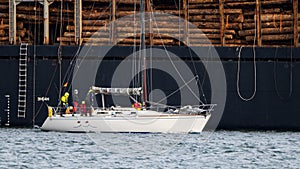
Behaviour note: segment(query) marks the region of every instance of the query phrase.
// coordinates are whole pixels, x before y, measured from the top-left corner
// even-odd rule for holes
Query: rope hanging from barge
[[[257,89],[257,80],[256,63],[256,57],[255,44],[257,37],[257,19],[255,14],[254,16],[254,21],[255,29],[254,33],[253,48],[253,58],[254,76],[254,90],[252,96],[248,98],[242,96],[240,90],[240,67],[241,57],[241,53],[243,46],[240,47],[238,55],[238,60],[237,81],[236,83],[238,96],[244,101],[249,101],[253,99],[255,97]]]
[[[254,74],[254,91],[251,97],[247,98],[242,96],[240,90],[240,67],[241,53],[243,46],[239,49],[238,60],[238,64],[237,77],[237,81],[236,83],[238,96],[244,101],[249,101],[253,99],[255,97],[257,89],[257,81],[256,64],[256,60],[255,47],[253,47],[253,52],[254,52],[253,56],[253,60]]]
[[[293,53],[292,54],[292,49],[291,47],[290,63],[290,74],[289,78],[290,76],[289,83],[290,83],[289,86],[289,93],[288,97],[285,97],[281,96],[278,89],[277,76],[276,66],[278,61],[276,61],[277,57],[277,49],[278,49],[277,47],[275,53],[274,66],[274,70],[273,68],[274,74],[274,80],[276,93],[278,97],[282,100],[285,100],[291,97],[293,92],[293,67],[292,62],[293,64],[292,59],[293,59],[292,55]]]

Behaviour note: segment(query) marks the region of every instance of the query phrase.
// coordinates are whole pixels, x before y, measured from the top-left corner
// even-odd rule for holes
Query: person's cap
[[[69,93],[67,92],[66,91],[64,95],[66,96],[69,96]]]

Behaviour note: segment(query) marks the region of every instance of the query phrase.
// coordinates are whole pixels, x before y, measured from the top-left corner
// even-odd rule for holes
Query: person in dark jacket
[[[75,89],[73,95],[73,104],[74,108],[73,106],[73,112],[77,113],[76,112],[77,110],[78,112],[79,104],[80,99],[79,101],[78,91],[79,90]]]
[[[85,103],[87,108],[87,112],[88,112],[90,116],[92,115],[95,98],[95,95],[93,90],[91,89],[90,89],[87,94],[85,99]]]

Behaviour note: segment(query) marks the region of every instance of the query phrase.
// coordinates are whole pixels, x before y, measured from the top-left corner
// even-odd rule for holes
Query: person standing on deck
[[[85,102],[86,101],[82,101],[81,106],[80,104],[79,110],[81,114],[82,117],[84,115],[87,116],[87,108]]]
[[[74,105],[73,112],[77,113],[75,112],[78,111],[79,105],[79,101],[78,90],[76,89],[74,90],[73,99],[73,107]]]
[[[68,92],[64,92],[66,93],[61,97],[60,102],[61,112],[60,110],[60,115],[63,116],[63,113],[64,115],[68,106],[68,101],[69,93]]]
[[[87,107],[87,111],[91,117],[91,115],[92,115],[95,97],[94,91],[91,89],[90,89],[87,94],[85,99],[86,109]]]

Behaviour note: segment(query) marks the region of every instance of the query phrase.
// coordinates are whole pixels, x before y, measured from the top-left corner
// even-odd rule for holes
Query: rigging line
[[[180,46],[181,40],[181,1],[179,0],[179,5],[178,6],[179,10],[178,8],[179,13],[178,20],[179,24],[178,25],[178,33],[179,37],[178,35],[179,46]],[[176,4],[176,1],[174,0],[175,2]]]
[[[74,61],[77,61],[79,51],[81,50],[81,46],[80,48],[79,46],[74,56],[71,60],[70,62],[70,66],[68,66],[68,67],[62,81],[65,82],[65,81],[69,82],[69,79],[71,79],[72,74],[74,76],[74,72],[73,74],[70,73],[70,71],[75,69],[77,62]],[[69,91],[71,87],[71,86],[70,84],[67,88],[66,86],[67,91]],[[73,78],[71,81],[72,83]]]
[[[67,21],[67,25],[70,25],[69,17],[69,13],[68,12],[66,13]],[[69,10],[69,4],[67,2],[67,11],[70,11]],[[68,32],[70,33],[71,31],[69,28]],[[71,41],[71,37],[69,37],[70,42]]]
[[[133,97],[130,95],[129,94],[130,100],[131,98],[134,102],[138,102],[138,100]]]
[[[256,15],[254,15],[255,30],[254,33],[254,40],[252,49],[253,51],[253,60],[254,76],[254,90],[252,96],[248,98],[243,97],[240,92],[240,65],[241,53],[243,46],[239,49],[238,58],[238,64],[237,77],[237,81],[236,83],[238,96],[244,101],[248,101],[252,100],[255,96],[257,91],[257,77],[256,60],[256,55],[255,44],[257,37],[257,24]]]
[[[194,74],[199,78],[196,78],[196,83],[201,90],[203,98],[204,98],[204,102],[207,103],[207,101],[203,88],[204,81],[207,75],[207,74],[205,71],[204,74],[203,79],[201,83],[199,77],[194,61],[195,62],[193,58],[192,53],[190,47],[188,47],[189,55],[191,58],[192,66],[193,64]],[[209,56],[212,56],[211,47],[212,46],[209,46],[209,51],[207,52],[211,55]],[[207,61],[206,64],[207,66]]]
[[[136,86],[135,81],[135,76],[134,72],[136,72],[136,59],[135,61],[136,57],[136,1],[134,1],[134,19],[133,23],[134,22],[133,26],[134,32],[134,38],[133,53],[132,68],[132,83],[133,87],[136,87],[135,84]]]
[[[116,36],[119,34],[117,33],[113,30],[116,30],[116,23],[118,19],[117,18],[116,19],[117,15],[115,15],[115,19],[113,23],[114,24],[110,24],[110,28],[111,34],[109,35],[111,39],[112,42],[114,38]],[[120,4],[121,3],[116,1],[115,4],[116,2],[115,6],[115,10],[117,10],[117,9]],[[112,8],[110,8],[110,12],[111,14],[113,13]],[[112,20],[112,15],[110,15],[110,20]],[[111,44],[115,45],[114,42]],[[111,3],[112,5],[112,0]],[[116,35],[114,34],[116,33]],[[118,38],[117,36],[116,38]]]
[[[185,22],[189,22],[190,15],[189,14],[189,1],[186,2],[187,6],[186,4],[187,8],[186,6],[187,13],[187,17],[189,19]],[[189,46],[190,45],[189,42],[190,44],[189,40],[189,36],[190,36],[188,32],[186,39],[185,38],[186,42],[186,45]],[[190,26],[191,25],[187,24],[187,29],[189,33],[190,27]]]
[[[90,44],[87,51],[82,58],[80,63],[77,63],[76,61],[77,67],[81,67],[80,66],[84,60],[85,57],[86,59],[87,55],[91,49],[92,47]],[[110,10],[110,8],[112,4],[112,2],[110,2],[110,3],[100,14],[98,18],[99,19],[103,13],[107,11],[109,8]],[[90,29],[90,30],[88,30],[89,32],[96,24],[96,22],[94,22],[94,23]],[[77,53],[78,54],[81,49],[82,48],[78,48]],[[94,1],[92,8],[93,10],[94,8],[95,2]],[[89,16],[89,20],[90,18],[92,16]],[[78,55],[77,56],[78,58]]]
[[[84,61],[87,56],[88,52],[92,47],[92,45],[89,45],[88,48],[87,52],[84,54],[85,55],[81,57],[83,58],[80,58],[79,62],[78,59],[79,56],[77,54],[77,58],[75,64],[77,64],[73,66],[77,68],[78,68],[78,69],[77,69],[73,72],[73,76],[77,75],[77,74],[79,70],[80,65],[81,67],[81,65]]]
[[[292,69],[293,71],[292,64],[292,58],[293,60],[292,53],[292,48],[291,48],[290,65],[290,76],[289,76],[290,78],[289,83],[290,81],[289,88],[289,93],[288,97],[284,98],[286,97],[281,96],[278,89],[277,74],[277,60],[276,62],[277,56],[277,48],[278,50],[277,46],[275,52],[275,57],[273,70],[274,80],[276,93],[277,95],[281,100],[285,100],[292,96],[293,88],[293,74]]]
[[[76,67],[80,67],[80,66],[84,59],[87,55],[88,51],[92,48],[91,47],[90,45],[89,47],[83,58],[82,60],[81,58],[81,63],[76,62],[76,66],[75,64]],[[74,64],[75,59],[77,62],[77,60],[79,53],[82,48],[83,47],[79,47],[76,52],[75,57],[74,56],[72,60]],[[112,1],[111,3],[110,1],[110,3],[100,14],[98,18],[99,19],[101,17],[102,13],[106,12],[111,6]],[[94,22],[90,29],[87,31],[90,31],[96,24],[96,22]],[[95,2],[94,1],[91,9],[92,12],[95,6]],[[90,14],[89,17],[87,20],[89,20],[91,16]],[[77,74],[77,70],[76,72],[75,76]]]
[[[62,37],[62,32],[63,30],[62,31],[63,27],[63,11],[62,13],[63,7],[63,0],[61,0],[60,7],[60,37]],[[60,44],[61,47],[61,40],[59,44]]]
[[[172,61],[170,56],[167,50],[161,37],[161,35],[159,31],[159,29],[157,25],[157,23],[155,18],[154,16],[154,20],[157,30],[158,28],[158,34],[160,37],[162,43],[165,50],[164,50],[166,53],[173,67],[178,74],[181,79],[184,83],[186,83],[182,76],[176,67],[173,61]],[[197,95],[193,92],[191,88],[187,85],[187,87],[194,96],[199,102],[203,104],[203,103]],[[151,10],[153,11],[152,7]]]
[[[58,54],[59,71],[59,92],[58,103],[61,97],[61,96],[62,87],[61,89],[62,83],[61,85],[62,81],[61,82],[62,78],[61,80],[62,72],[62,68],[61,63],[62,59],[61,54],[62,50],[61,52],[62,48],[61,50],[62,41],[59,41]],[[63,21],[62,21],[63,19],[63,12],[62,14],[63,6],[63,1],[61,1],[60,6],[60,37],[62,37],[62,36]]]
[[[92,11],[94,10],[95,2],[93,2],[92,6],[93,7],[89,10]],[[87,31],[90,31],[95,25],[97,21],[95,22],[94,23],[90,29]],[[91,15],[90,14],[87,20],[90,20]],[[101,16],[101,12],[99,16],[100,17]]]
[[[157,23],[155,18],[153,15],[153,19],[155,24],[158,31],[158,34],[160,38],[163,45],[164,50],[168,57],[173,67],[183,82],[186,83],[184,79],[177,68],[176,67],[169,54],[162,39]],[[194,92],[190,87],[190,86],[187,85],[187,87],[192,94],[197,100],[198,101],[202,104],[204,104],[200,99]],[[151,6],[151,11],[153,11],[153,9]]]
[[[44,95],[47,96],[53,81],[55,76],[55,74],[57,70],[58,64],[57,66],[56,64],[55,69],[53,72],[50,82]],[[42,106],[42,103],[38,109],[37,113],[36,113],[34,118],[37,117],[41,110]]]
[[[69,80],[71,84],[73,81],[72,75],[74,78],[74,75],[76,75],[78,71],[78,68],[75,72],[74,69],[77,67],[79,68],[79,66],[77,66],[77,62],[78,55],[81,48],[82,47],[79,47],[75,55],[71,61],[70,62],[70,66],[69,66],[63,79],[63,82],[66,82],[64,81],[69,82]],[[71,88],[71,85],[68,85],[68,87],[66,87],[66,89],[68,92]],[[73,70],[73,74],[69,73],[72,71],[70,70]],[[85,57],[87,55],[86,53]],[[81,63],[83,62],[82,60]],[[76,59],[76,63],[75,61]]]
[[[75,64],[78,63],[74,61],[76,61],[78,57],[78,55],[79,51],[80,53],[81,47],[79,46],[74,56],[74,58],[73,56],[70,62],[70,66],[67,68],[66,72],[68,72],[64,75],[63,79],[63,82],[68,81],[69,81],[69,80],[72,75],[73,74],[69,73],[73,68],[72,65],[75,67],[77,65],[73,65],[75,62]],[[67,88],[66,87],[67,91],[69,91],[71,87],[71,85],[70,84]],[[69,23],[69,17],[68,19],[68,25]]]
[[[109,9],[110,9],[112,2],[110,2],[110,4],[102,11],[100,13],[97,19],[97,21],[93,23],[93,25],[89,28],[90,29],[86,31],[88,32],[95,27],[96,23],[102,15],[102,14],[108,10]],[[95,6],[95,2],[93,2],[92,9],[91,7],[90,11],[93,11]],[[90,14],[87,20],[90,20],[91,15]],[[80,50],[79,48],[78,50]]]
[[[36,109],[35,110],[36,104],[35,96],[36,92],[36,82],[35,84],[36,78],[36,69],[35,65],[36,59],[36,24],[37,26],[36,21],[36,20],[35,18],[34,33],[35,34],[33,38],[34,38],[33,42],[34,44],[33,65],[33,98],[32,99],[33,103],[32,102],[33,109],[33,113],[32,111],[33,115],[32,122],[33,126],[35,125],[35,121]],[[35,3],[35,9],[37,6],[37,0]],[[36,19],[36,9],[34,13]]]
[[[75,67],[79,68],[84,61],[92,47],[90,44],[89,46],[86,53],[84,55],[80,60],[80,62],[78,62],[78,56],[79,52],[81,49],[81,47],[78,48],[75,56],[72,60],[74,64],[74,60],[76,59],[76,62],[74,66]],[[109,8],[110,10],[110,8],[112,4],[112,2],[110,2],[110,3],[100,14],[98,18],[99,19],[101,17],[102,13],[106,12]],[[77,69],[73,72],[73,76],[77,75],[79,69]],[[96,23],[95,21],[90,29],[91,30],[96,24]],[[93,9],[94,9],[95,3],[94,1],[92,8]],[[92,16],[89,16],[89,20],[90,18]]]
[[[68,66],[68,67],[62,81],[62,82],[66,83],[64,82],[69,82],[70,77],[71,79],[72,74],[70,73],[69,73],[72,69],[74,70],[76,62],[74,62],[75,59],[73,58],[77,58],[76,53],[75,55],[70,62],[70,66]],[[66,88],[68,92],[71,87],[71,85],[68,85],[68,87],[66,87]],[[72,78],[71,82],[73,80]]]
[[[78,47],[78,48],[75,55],[71,60],[71,64],[74,63],[75,60],[77,60],[79,51],[81,50],[81,47]],[[93,11],[95,3],[94,1],[92,7],[91,11]],[[67,71],[68,73],[71,69],[71,67],[68,67]],[[66,78],[70,78],[69,77],[64,77],[63,80],[64,82]],[[89,21],[90,17],[90,15],[88,19]],[[69,19],[68,17],[68,21],[69,23]]]
[[[171,93],[167,96],[158,101],[157,103],[161,103],[163,101],[167,99],[173,95],[186,86],[190,85],[188,84],[190,83],[194,80],[198,78],[198,76],[193,77],[192,79],[185,83],[177,89]]]
[[[78,62],[74,62],[77,60],[78,56],[79,53],[82,48],[83,47],[79,46],[78,49],[77,49],[75,54],[74,57],[73,56],[70,62],[70,65],[72,65]],[[68,72],[73,68],[70,66],[68,67],[66,72]],[[69,78],[69,77],[70,76],[66,77],[65,78],[66,74],[63,79],[66,80],[64,79]],[[75,64],[74,67],[76,66]]]
[[[149,91],[152,91],[153,87],[153,46],[150,45],[151,37],[152,32],[153,34],[152,24],[153,26],[152,21],[152,13],[150,10],[150,14],[149,16],[149,12],[148,10],[148,15],[146,16],[148,16],[150,21],[149,24],[150,25],[149,32],[149,43],[150,49],[149,47],[150,53],[149,61],[150,67],[149,72],[150,76],[150,80],[148,82],[150,87]],[[154,93],[150,92],[149,100],[152,100],[153,98],[153,94]],[[150,8],[151,8],[153,4],[152,0],[149,0],[150,4],[149,2]],[[153,39],[153,36],[152,37]]]
[[[38,30],[39,28],[38,33],[38,37],[41,37],[41,24],[38,24]],[[40,16],[42,16],[41,13],[40,9],[38,12],[39,17]],[[40,38],[38,38],[38,44],[41,44]],[[43,41],[42,42],[43,44]]]
[[[150,80],[148,82],[150,87],[149,91],[150,91],[152,91],[153,87],[153,49],[151,45],[149,49],[150,51],[150,72],[149,70],[150,76]],[[150,94],[150,98],[152,101],[153,97],[153,93],[151,92]]]
[[[98,21],[99,19],[102,15],[102,14],[108,10],[109,8],[111,11],[112,2],[112,0],[107,7],[103,10],[101,11],[97,19]],[[77,64],[77,67],[81,67],[80,66],[84,60],[84,58],[86,58],[89,51],[90,51],[91,47],[91,44],[88,48],[87,52],[85,54],[82,58],[80,63]],[[89,30],[86,31],[90,31],[96,24],[96,22],[94,22],[92,26],[91,26]],[[95,6],[95,1],[92,6],[92,10],[93,10]],[[91,14],[88,19],[89,20],[91,16]],[[106,25],[103,27],[107,27]],[[78,50],[79,51],[81,48],[78,49]]]
[[[177,5],[176,0],[173,0],[174,3],[177,10],[178,10],[178,6]],[[179,6],[180,4],[180,0],[179,1]]]
[[[95,28],[96,22],[101,19],[98,19],[101,17],[103,13],[107,11],[108,9],[111,10],[112,0],[109,5],[102,11],[100,13],[97,19],[96,18],[97,21],[95,22],[93,24],[90,28],[90,29],[86,31],[91,31],[92,28],[93,30],[94,26]],[[92,6],[92,9],[89,11],[93,11],[93,10],[95,6],[95,1]],[[86,20],[90,20],[91,15],[88,16],[90,17]],[[103,26],[106,27],[106,26],[107,25]],[[111,18],[111,15],[110,16]]]
[[[58,29],[59,15],[59,11],[60,13],[59,9],[56,13],[57,18],[56,16],[57,20],[56,18],[55,28],[54,39],[54,43],[56,41],[55,38],[57,35]]]
[[[113,28],[113,24],[111,24],[109,26],[109,31],[107,32],[109,32],[108,36],[109,34],[108,38],[109,36],[109,44],[112,40],[112,33],[111,33]],[[109,21],[112,23],[111,20],[112,22],[112,7],[110,7],[109,10],[110,13],[109,17]],[[112,0],[111,0],[111,4],[112,4]]]
[[[178,7],[176,1],[177,0],[173,0],[174,3],[177,10],[179,11],[178,16],[178,24],[179,22],[178,27],[178,34],[179,46],[181,41],[180,37],[181,33],[180,35],[180,30],[181,26],[180,28],[181,25],[180,20],[181,14],[180,10],[181,10],[180,6],[181,8],[181,0],[179,0],[178,5]]]
[[[150,73],[150,82],[149,80],[150,86],[149,84],[150,88],[150,91],[152,91],[153,87],[153,46],[150,46],[150,68],[151,66]],[[152,101],[153,98],[153,93],[149,93],[151,94],[150,97]],[[152,25],[151,26],[152,28]]]
[[[207,75],[208,74],[204,72],[204,76],[200,86],[199,82],[199,78],[197,79],[196,80],[197,86],[198,84],[201,90],[202,94],[202,95],[204,99],[205,103],[207,103],[207,100],[204,93],[203,88],[204,81]],[[194,73],[198,76],[197,70],[195,64],[192,54],[191,49],[192,48],[188,47],[190,57],[191,57],[192,64],[194,69]],[[209,46],[208,54],[209,53],[210,55],[208,56],[212,57],[212,53],[211,46]],[[189,1],[187,1],[187,9],[189,9]],[[189,30],[189,23],[188,25],[188,32]],[[188,13],[188,19],[189,17],[189,11]],[[206,62],[206,66],[208,63],[209,62]],[[189,36],[189,32],[187,35]],[[187,44],[189,43],[187,42],[186,42]],[[189,21],[184,21],[187,22]]]
[[[84,60],[85,57],[86,59],[89,49],[90,51],[91,47],[90,45],[89,47],[83,58],[80,63],[78,62],[75,63],[75,61],[74,63],[75,59],[77,62],[78,55],[81,49],[81,47],[78,48],[74,57],[72,58],[71,63],[73,63],[77,64],[73,66],[76,67],[80,67],[80,66]],[[69,73],[65,74],[65,75],[63,79],[63,83],[66,79],[70,79],[71,75],[72,74]],[[98,18],[98,20],[100,16],[101,18],[101,13],[103,13],[107,11],[107,9],[109,9],[111,5],[112,1],[109,6],[105,8],[105,10],[101,12]],[[68,73],[72,68],[70,65],[67,70]],[[76,70],[73,74],[73,76],[77,74],[78,70],[77,68],[77,72]],[[95,22],[90,29],[90,30],[95,26],[96,22]],[[95,1],[92,6],[92,9],[94,9],[95,3]],[[69,87],[67,89],[69,90],[71,88],[70,84]],[[91,17],[90,15],[89,18]]]
[[[187,24],[187,29],[188,33],[187,36],[185,40],[186,40],[186,45],[189,46],[190,45],[189,42],[189,35],[190,37],[189,33],[190,27],[189,26],[191,25]],[[188,20],[184,22],[189,22],[189,16],[190,18],[189,11],[189,1],[187,1],[187,10],[186,8],[187,12],[188,17],[187,15]]]
[[[204,82],[207,76],[207,74],[205,71],[203,77],[200,87],[200,88],[202,92],[202,96],[203,96],[205,102],[207,103],[207,98],[206,100],[205,94],[203,88]],[[211,57],[212,59],[212,50],[211,46],[209,46],[209,50],[208,51],[210,59]],[[209,66],[208,65],[208,62],[206,62],[206,66],[205,67]]]
[[[142,48],[142,36],[140,36],[139,52],[139,59],[140,59],[138,63],[138,66],[140,70],[139,71],[140,72],[141,71],[141,75],[140,74],[140,73],[138,73],[138,85],[141,86],[143,85],[143,80],[140,78],[142,78],[142,74],[143,72],[141,70],[144,70],[143,69],[142,65],[143,60],[140,58],[144,57],[142,55],[142,50],[145,50],[143,49]],[[143,31],[142,33],[142,29],[140,29],[140,35],[142,35]],[[140,24],[143,24],[140,22],[139,20]],[[141,9],[141,6],[140,7]],[[143,89],[144,91],[144,88]]]
[[[36,24],[37,26],[37,19],[36,21],[37,16],[37,12],[38,11],[34,10],[34,14],[35,18],[34,23],[34,35],[33,39],[34,37],[33,42],[35,47],[36,45],[36,38],[37,36],[36,37],[37,32],[36,28],[37,30]],[[35,8],[37,8],[37,1],[35,1]],[[29,22],[29,25],[32,25],[31,24],[31,22]],[[28,26],[30,27],[32,26],[30,26]]]

